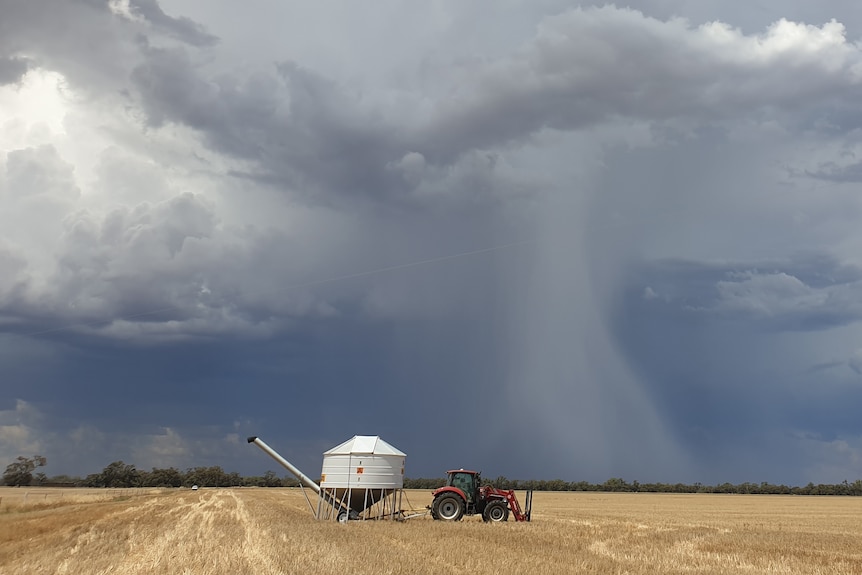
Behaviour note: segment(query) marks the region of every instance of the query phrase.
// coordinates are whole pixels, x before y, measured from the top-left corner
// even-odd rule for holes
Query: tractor
[[[532,491],[528,490],[526,494],[525,507],[523,512],[518,502],[514,490],[501,490],[488,485],[481,485],[481,477],[479,472],[461,469],[447,471],[447,483],[433,492],[433,502],[428,508],[434,520],[453,521],[461,520],[463,516],[481,514],[484,522],[507,522],[510,510],[516,521],[531,521]]]

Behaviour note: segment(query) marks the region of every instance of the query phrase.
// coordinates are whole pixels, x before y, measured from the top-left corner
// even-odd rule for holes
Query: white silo
[[[369,518],[395,517],[401,502],[406,454],[397,449],[377,436],[361,436],[357,435],[324,453],[320,487],[320,502],[318,506],[318,518],[336,518],[346,521],[348,513],[341,511],[326,503],[327,498],[337,499],[350,508],[349,518]]]

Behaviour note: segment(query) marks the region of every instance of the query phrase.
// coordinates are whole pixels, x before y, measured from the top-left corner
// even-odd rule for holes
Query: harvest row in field
[[[862,573],[862,499],[762,496],[559,493],[535,493],[533,523],[486,524],[474,516],[459,523],[442,523],[423,517],[404,522],[386,521],[339,523],[315,521],[299,489],[103,490],[52,490],[0,488],[0,571],[9,575],[29,575],[33,573],[196,574],[379,573],[439,574],[469,572],[475,574],[516,572],[525,566],[536,573],[722,573],[817,573],[828,575]],[[419,509],[431,500],[428,491],[410,491],[406,499]]]

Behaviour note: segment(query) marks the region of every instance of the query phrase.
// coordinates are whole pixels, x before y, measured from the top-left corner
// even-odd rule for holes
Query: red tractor
[[[501,490],[488,485],[481,486],[481,478],[478,472],[460,469],[447,471],[448,479],[446,485],[433,492],[434,499],[429,508],[432,516],[435,520],[458,521],[465,515],[481,514],[484,521],[500,522],[507,521],[511,509],[516,521],[531,521],[532,491],[528,490],[526,494],[525,507],[522,511],[513,490]]]

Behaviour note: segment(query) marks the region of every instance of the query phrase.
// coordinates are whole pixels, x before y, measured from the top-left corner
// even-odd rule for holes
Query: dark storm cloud
[[[30,66],[60,71],[78,85],[90,88],[102,87],[115,81],[123,72],[123,61],[126,51],[123,47],[122,30],[105,1],[91,0],[47,0],[42,2],[7,2],[3,7],[0,22],[0,53],[16,57],[26,57],[30,62]]]
[[[74,167],[62,159],[55,148],[49,145],[9,151],[0,170],[0,198],[4,207],[0,216],[3,232],[0,236],[0,265],[4,273],[0,274],[0,300],[3,304],[3,316],[16,324],[39,307],[45,312],[44,302],[36,302],[32,297],[32,254],[22,249],[17,239],[28,233],[43,234],[47,237],[55,236],[63,218],[79,198],[81,191],[74,178]]]
[[[263,470],[273,468],[270,461],[244,446],[235,450],[224,438],[237,420],[242,423],[241,435],[259,434],[310,474],[320,465],[320,452],[356,433],[371,433],[397,439],[398,446],[416,457],[409,474],[437,476],[456,459],[492,468],[492,456],[476,452],[468,445],[442,452],[426,448],[427,429],[439,426],[440,410],[445,408],[446,418],[476,418],[475,405],[494,412],[504,408],[502,397],[485,395],[486,386],[503,379],[505,366],[495,351],[505,333],[491,311],[500,303],[488,297],[490,286],[487,270],[456,262],[454,268],[407,271],[417,285],[441,289],[434,277],[444,270],[457,275],[461,297],[429,321],[369,321],[358,313],[307,322],[300,319],[289,333],[251,340],[236,332],[163,346],[119,341],[107,345],[104,338],[77,334],[72,338],[61,332],[46,334],[22,350],[14,344],[0,346],[0,366],[6,381],[27,382],[27,416],[19,431],[41,436],[48,460],[78,473],[90,473],[119,458],[131,459],[127,440],[137,445],[166,440],[160,426],[172,427],[180,433],[188,452],[167,463],[180,466],[220,465],[227,469]],[[0,388],[0,411],[14,409],[21,390],[13,386]],[[166,464],[142,449],[132,461],[141,466]],[[439,429],[440,442],[460,431]],[[66,459],[64,449],[73,449],[77,460]],[[529,462],[517,463],[522,476]],[[70,447],[71,436],[83,439]]]
[[[280,272],[277,268],[269,279],[254,270],[263,260],[280,261],[294,250],[282,234],[247,230],[238,237],[219,228],[213,206],[202,196],[186,192],[155,204],[142,203],[132,208],[117,207],[100,218],[86,212],[78,212],[66,218],[57,268],[52,283],[52,297],[61,307],[52,311],[87,323],[80,326],[83,330],[114,331],[118,338],[147,338],[147,332],[157,339],[210,337],[212,330],[237,333],[248,329],[266,332],[282,329],[291,315],[327,315],[332,310],[326,303],[302,293],[284,293],[277,297],[266,297],[279,291]]]
[[[806,175],[812,178],[839,183],[855,183],[862,182],[862,162],[857,162],[846,165],[841,165],[835,162],[828,162],[823,164],[816,170],[806,171]]]
[[[141,0],[132,4],[134,18],[127,17],[105,0],[45,0],[40,2],[13,2],[4,4],[0,21],[0,81],[3,68],[11,71],[9,62],[18,63],[26,61],[30,68],[37,67],[60,72],[79,89],[97,93],[107,90],[122,90],[127,78],[129,63],[138,59],[139,46],[147,44],[149,35],[165,35],[190,45],[202,47],[214,44],[218,40],[189,18],[173,18],[165,14],[156,0]]]
[[[20,80],[30,67],[30,63],[28,59],[21,57],[4,57],[0,56],[0,86],[7,84],[11,84],[16,83]]]
[[[441,80],[462,82],[435,103],[431,114],[389,118],[372,102],[362,102],[335,82],[292,62],[279,64],[277,79],[261,73],[244,80],[228,76],[207,78],[184,50],[151,49],[132,75],[151,123],[158,126],[167,120],[186,124],[202,131],[215,149],[256,161],[263,181],[282,181],[287,187],[349,198],[363,195],[391,200],[408,198],[428,173],[420,170],[407,175],[400,165],[413,156],[425,167],[451,166],[473,151],[493,149],[527,139],[543,129],[570,131],[590,127],[621,117],[656,122],[684,119],[710,123],[756,114],[777,119],[824,98],[855,98],[857,89],[852,70],[860,61],[859,51],[844,40],[842,27],[834,22],[817,28],[781,20],[759,36],[749,36],[718,22],[695,28],[680,20],[661,22],[636,11],[609,7],[571,11],[544,21],[535,37],[519,51],[500,59],[474,62],[472,72]],[[794,34],[802,39],[794,46],[782,38]],[[821,65],[825,58],[834,63],[827,67]],[[799,75],[810,78],[800,85]]]
[[[571,130],[592,126],[619,116],[658,121],[674,118],[695,118],[701,121],[726,120],[742,114],[796,109],[814,100],[843,93],[850,99],[858,90],[853,66],[860,62],[860,53],[843,39],[843,28],[834,22],[819,29],[781,20],[759,36],[743,36],[741,32],[717,21],[694,29],[682,19],[663,22],[632,10],[605,7],[573,10],[544,21],[535,38],[514,55],[475,69],[475,81],[460,88],[458,97],[442,103],[429,131],[436,136],[430,144],[438,156],[450,157],[467,146],[480,147],[524,138],[541,129]],[[782,37],[792,33],[810,37],[796,45],[786,44]],[[824,69],[821,57],[833,58],[836,66]],[[801,85],[797,80],[800,74],[819,80]]]
[[[255,161],[265,172],[253,176],[264,181],[279,182],[310,198],[316,193],[332,194],[334,190],[346,201],[353,197],[391,197],[396,178],[384,169],[388,161],[400,158],[397,131],[383,120],[361,112],[356,102],[347,97],[335,83],[293,63],[278,64],[278,75],[257,74],[243,80],[227,76],[210,80],[194,67],[186,51],[153,49],[147,52],[146,62],[132,72],[133,82],[139,91],[150,123],[157,126],[167,121],[183,123],[202,131],[215,150]]]
[[[180,121],[196,128],[223,131],[223,123],[228,120],[224,116],[225,111],[219,102],[216,86],[198,77],[185,50],[181,48],[149,48],[146,53],[146,61],[132,72],[131,79],[144,96],[143,103],[150,125],[161,126],[168,120]]]
[[[130,458],[139,466],[247,463],[237,435],[259,434],[276,447],[295,446],[313,474],[321,451],[355,433],[379,433],[415,458],[409,473],[426,475],[463,463],[510,476],[602,480],[612,475],[643,480],[796,480],[824,472],[815,450],[844,472],[860,468],[842,459],[840,441],[862,454],[853,413],[862,363],[856,342],[862,273],[840,258],[781,257],[802,245],[829,254],[856,241],[856,204],[848,196],[808,194],[793,164],[804,156],[811,180],[852,145],[851,119],[858,100],[860,53],[835,22],[818,27],[782,21],[741,31],[706,18],[664,21],[613,7],[571,10],[548,17],[525,5],[520,41],[501,33],[491,44],[457,33],[443,55],[429,57],[428,48],[382,35],[376,47],[363,26],[345,26],[343,35],[300,30],[290,47],[279,29],[267,44],[252,33],[229,45],[234,23],[206,2],[188,4],[225,40],[220,42],[192,19],[170,17],[155,2],[57,2],[47,14],[21,3],[9,9],[16,26],[0,20],[0,53],[58,72],[85,95],[60,102],[69,110],[56,146],[30,143],[47,129],[10,131],[0,184],[0,320],[6,333],[0,348],[0,379],[24,383],[0,391],[0,452],[45,446],[51,459],[81,455],[72,472],[94,472],[111,459]],[[537,236],[529,245],[483,252],[481,258],[445,256]],[[442,4],[441,22],[465,17],[460,3]],[[283,8],[248,12],[250,29]],[[672,16],[680,3],[652,2]],[[123,94],[90,103],[92,94]]]
[[[861,434],[862,426],[854,413],[862,394],[856,369],[860,354],[844,355],[854,344],[840,334],[862,318],[858,304],[862,281],[862,269],[844,265],[827,256],[803,256],[791,260],[755,263],[769,280],[757,290],[747,284],[753,276],[754,263],[654,262],[629,277],[629,289],[616,314],[614,333],[664,420],[685,445],[696,468],[706,475],[740,482],[754,476],[801,482],[807,480],[793,461],[812,456],[805,451],[815,445],[826,451]],[[727,282],[748,286],[736,289],[730,303],[720,287]],[[854,293],[854,297],[836,297],[845,290]],[[818,294],[808,306],[809,292]]]
[[[639,280],[643,282],[638,289],[645,306],[653,306],[680,316],[688,315],[695,322],[699,316],[708,315],[776,331],[795,330],[821,330],[862,321],[862,269],[839,262],[828,256],[800,256],[790,260],[715,264],[681,261],[657,262],[649,267]]]
[[[175,18],[167,15],[160,6],[157,0],[131,0],[130,5],[132,12],[137,15],[141,16],[151,23],[159,30],[186,43],[197,46],[209,46],[217,43],[218,38],[207,32],[201,25],[189,18],[185,17]]]
[[[429,165],[417,150],[426,146],[408,119],[400,127],[371,105],[365,105],[333,81],[292,62],[279,63],[275,74],[255,73],[244,79],[228,75],[208,79],[193,63],[186,49],[149,49],[145,62],[134,70],[131,77],[139,93],[150,124],[156,126],[175,121],[200,130],[215,150],[254,162],[257,170],[234,173],[260,182],[287,188],[294,196],[310,203],[350,204],[369,200],[404,206],[420,204],[489,206],[497,197],[527,192],[532,186],[496,160],[493,153],[473,155],[462,149],[460,162],[444,167]]]

